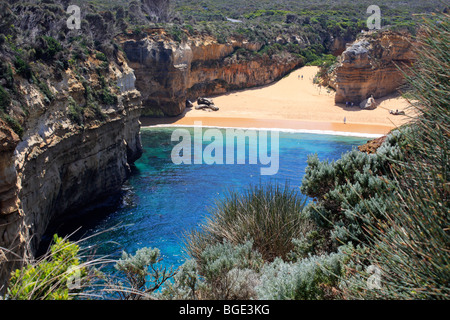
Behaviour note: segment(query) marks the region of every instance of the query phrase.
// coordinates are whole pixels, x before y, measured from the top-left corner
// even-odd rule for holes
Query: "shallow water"
[[[171,142],[171,136],[174,128],[143,128],[142,139],[145,154],[137,161],[133,175],[125,185],[120,207],[88,229],[87,236],[121,225],[113,230],[103,233],[84,242],[83,246],[98,246],[97,254],[119,255],[122,250],[133,253],[138,249],[144,247],[155,247],[160,248],[165,264],[178,266],[184,262],[182,237],[184,233],[198,226],[203,221],[214,201],[223,197],[227,190],[231,188],[241,190],[249,185],[276,181],[284,184],[287,180],[291,188],[299,188],[306,166],[306,161],[309,154],[317,153],[320,159],[336,160],[344,153],[369,140],[365,138],[286,132],[279,132],[279,172],[273,176],[261,176],[260,169],[265,166],[260,164],[252,165],[248,164],[234,165],[204,165],[175,165],[171,159],[171,151],[178,142]],[[186,128],[192,135],[194,128]],[[203,148],[210,143],[204,142]],[[226,131],[220,129],[224,136]]]

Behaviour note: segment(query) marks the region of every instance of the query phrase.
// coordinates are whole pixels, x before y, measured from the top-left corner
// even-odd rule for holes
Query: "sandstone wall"
[[[130,173],[130,165],[142,155],[139,119],[142,105],[140,93],[135,89],[133,70],[129,68],[122,56],[119,64],[111,62],[107,75],[111,81],[119,84],[118,100],[116,104],[99,106],[104,116],[103,121],[91,121],[82,125],[74,123],[69,116],[69,96],[79,105],[86,105],[84,87],[71,69],[66,70],[61,79],[46,82],[56,98],[47,106],[42,95],[28,80],[17,78],[18,87],[29,111],[22,140],[2,122],[0,133],[0,244],[0,288],[3,280],[7,279],[11,269],[18,266],[21,262],[33,256],[50,221],[54,218],[62,215],[68,210],[74,211],[95,200],[119,191],[123,183]],[[91,75],[92,86],[99,82],[94,71]]]
[[[375,99],[383,97],[396,91],[404,82],[404,76],[400,69],[404,69],[414,61],[414,55],[413,50],[414,44],[410,35],[404,33],[389,31],[370,33],[361,37],[347,48],[342,54],[339,59],[336,67],[330,76],[330,80],[329,85],[336,89],[336,94],[335,99],[337,103],[353,102],[358,105],[365,99],[373,95]]]
[[[177,116],[185,110],[185,99],[195,100],[200,96],[210,96],[234,90],[264,85],[272,82],[282,77],[300,65],[301,61],[289,54],[276,56],[272,59],[254,54],[250,59],[237,59],[233,53],[238,49],[242,48],[255,53],[261,49],[261,43],[252,43],[242,40],[232,40],[227,43],[219,43],[211,37],[192,38],[185,42],[179,43],[160,33],[143,38],[123,37],[120,41],[130,62],[130,66],[135,70],[137,80],[136,86],[143,96],[143,115],[154,116]]]

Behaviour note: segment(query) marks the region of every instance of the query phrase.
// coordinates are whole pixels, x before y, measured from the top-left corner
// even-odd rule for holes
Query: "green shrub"
[[[101,92],[100,93],[100,98],[104,104],[111,105],[117,104],[118,100],[118,98],[116,95],[112,94],[108,88],[103,88]]]
[[[258,299],[269,300],[317,300],[332,299],[336,295],[332,292],[339,286],[341,276],[343,273],[343,264],[347,258],[343,252],[320,256],[312,256],[294,263],[290,262],[285,262],[278,258],[271,263],[264,266],[261,272],[260,284],[256,288]]]
[[[30,65],[26,62],[19,56],[16,56],[14,64],[16,71],[18,74],[27,79],[31,79],[32,75],[32,71]]]
[[[306,172],[302,181],[301,191],[315,200],[305,208],[305,214],[312,219],[323,232],[329,230],[331,240],[333,240],[335,248],[340,244],[356,239],[361,239],[362,235],[361,223],[374,220],[371,208],[382,207],[386,196],[393,189],[388,183],[391,176],[388,171],[391,162],[400,160],[402,156],[400,145],[403,134],[399,131],[394,131],[387,137],[385,141],[375,154],[368,154],[355,150],[345,154],[338,160],[333,162],[319,161],[317,155],[308,156]]]
[[[12,117],[7,114],[3,113],[2,117],[8,124],[19,137],[22,137],[24,132],[24,129],[18,120]]]
[[[42,92],[47,100],[47,104],[48,103],[54,99],[54,96],[47,84],[47,83],[35,77],[35,75],[32,75],[32,79],[34,83],[36,83],[41,92]]]
[[[6,112],[6,108],[10,105],[11,100],[9,95],[5,89],[0,84],[0,111]]]
[[[174,300],[195,300],[199,298],[199,286],[201,286],[201,281],[198,271],[196,262],[191,259],[186,261],[183,265],[179,267],[176,273],[173,278],[173,282],[168,281],[163,288],[161,293],[156,296],[161,299]]]
[[[170,268],[168,269],[160,264],[162,260],[159,249],[155,248],[143,248],[136,251],[135,255],[130,255],[124,251],[122,254],[122,258],[116,263],[115,268],[126,278],[125,283],[120,282],[118,286],[116,286],[117,292],[123,300],[139,300],[149,296],[161,287],[166,281],[174,276],[175,272]]]
[[[53,59],[55,55],[59,52],[61,52],[63,49],[62,45],[57,40],[50,36],[42,36],[40,46],[36,49],[36,53],[38,57],[43,59],[45,60],[49,60]]]
[[[8,89],[13,89],[14,80],[13,76],[13,72],[10,64],[8,63],[0,63],[0,78],[2,78],[6,80],[5,87],[10,88]]]
[[[161,294],[161,298],[170,299],[189,299],[240,300],[256,298],[255,288],[258,281],[258,273],[264,262],[261,256],[262,255],[253,249],[253,243],[250,241],[239,245],[233,245],[227,242],[222,243],[208,247],[201,253],[201,259],[197,262],[194,260],[188,260],[179,270],[177,274],[174,278],[174,282],[168,285]]]
[[[108,62],[108,58],[107,57],[104,53],[100,52],[96,53],[96,59],[100,60],[104,62]]]
[[[234,191],[230,192],[210,210],[210,216],[200,230],[192,232],[186,236],[186,244],[189,255],[197,260],[201,259],[201,254],[205,248],[226,241],[235,245],[242,244],[249,240],[253,241],[255,249],[260,252],[265,260],[272,260],[276,257],[284,258],[293,248],[292,239],[297,238],[308,231],[309,223],[302,215],[302,211],[306,203],[306,199],[294,189],[290,189],[288,185],[284,186],[268,184],[270,185],[253,186],[242,192]]]
[[[184,30],[182,30],[178,25],[177,27],[176,25],[171,28],[167,30],[172,39],[177,42],[181,42],[187,40],[187,36]]]
[[[78,256],[79,246],[55,235],[54,238],[54,243],[51,247],[50,253],[43,259],[35,263],[30,264],[22,269],[18,269],[12,273],[7,293],[7,298],[14,300],[68,300],[73,298],[70,287],[71,281],[83,281],[87,274],[86,268],[80,262]],[[79,289],[74,288],[75,291]]]
[[[203,251],[199,263],[199,273],[205,280],[206,286],[203,286],[203,294],[213,299],[219,300],[242,299],[248,299],[253,296],[252,292],[253,288],[249,283],[251,277],[255,278],[255,273],[259,271],[263,263],[262,257],[260,253],[252,249],[253,243],[249,241],[243,244],[235,246],[227,242],[208,247]]]
[[[69,119],[78,124],[78,125],[82,125],[84,121],[84,117],[83,112],[84,109],[77,104],[76,104],[74,100],[70,97],[69,99],[68,114]]]

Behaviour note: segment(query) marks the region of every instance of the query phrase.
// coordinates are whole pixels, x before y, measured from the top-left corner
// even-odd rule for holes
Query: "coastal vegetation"
[[[176,271],[160,265],[162,259],[158,248],[141,248],[133,254],[124,252],[120,260],[111,260],[82,254],[78,244],[56,236],[48,254],[14,271],[3,299],[76,299],[113,298],[129,300],[152,299],[450,299],[449,217],[450,79],[450,18],[446,13],[424,17],[418,34],[417,61],[406,76],[409,87],[408,98],[417,115],[412,122],[391,132],[373,154],[354,150],[333,162],[321,161],[316,154],[309,157],[305,175],[299,193],[288,186],[272,184],[249,187],[243,194],[233,191],[211,208],[209,217],[199,229],[186,234],[187,261]],[[224,1],[179,1],[169,8],[163,2],[132,1],[126,11],[121,1],[92,2],[92,6],[109,11],[114,4],[114,12],[91,13],[84,18],[90,24],[84,36],[62,35],[49,26],[46,35],[29,42],[24,37],[31,34],[33,26],[17,28],[12,24],[20,21],[20,16],[2,16],[1,55],[0,116],[21,136],[27,113],[12,103],[22,99],[17,92],[16,75],[35,84],[50,103],[54,96],[39,76],[48,64],[55,71],[71,67],[83,84],[86,104],[82,106],[69,99],[69,119],[80,127],[88,120],[102,121],[106,118],[99,106],[117,103],[116,89],[103,75],[119,49],[112,38],[119,31],[140,30],[140,25],[153,23],[155,27],[170,28],[174,40],[183,41],[184,35],[204,32],[226,42],[229,36],[240,36],[265,43],[259,53],[269,55],[285,50],[303,56],[306,63],[331,65],[334,60],[317,35],[331,31],[334,36],[360,31],[364,15],[354,21],[340,11],[345,8],[355,13],[365,6],[354,8],[337,1],[333,8],[327,8],[305,1],[301,9],[287,5],[291,1],[260,1],[256,10],[253,1],[236,1],[234,8]],[[434,10],[431,5],[414,1],[406,7],[400,4],[387,7],[385,21],[403,26],[416,23],[409,14]],[[55,15],[63,15],[62,7],[53,1],[45,1],[43,7],[32,4],[16,4],[15,12],[39,11],[44,21],[53,21]],[[308,46],[275,40],[283,31],[298,32],[308,40]],[[98,86],[92,87],[86,72],[89,60],[95,61]],[[405,11],[408,18],[397,18]],[[244,21],[231,23],[227,18]],[[115,267],[107,272],[104,266]],[[176,14],[170,18],[170,9]]]

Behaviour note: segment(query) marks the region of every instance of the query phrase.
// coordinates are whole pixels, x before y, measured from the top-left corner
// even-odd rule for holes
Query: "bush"
[[[96,53],[96,59],[100,60],[104,62],[108,62],[108,58],[107,57],[104,53],[100,52]]]
[[[418,60],[407,79],[411,89],[415,111],[419,114],[411,128],[404,136],[403,150],[405,157],[393,165],[390,185],[394,191],[386,196],[384,206],[375,206],[370,209],[381,218],[365,225],[366,250],[352,254],[354,260],[362,264],[375,266],[379,269],[380,283],[376,290],[369,290],[366,284],[372,275],[366,272],[359,272],[347,267],[347,278],[344,294],[344,298],[385,299],[450,299],[450,257],[447,250],[450,246],[449,183],[450,162],[448,156],[450,152],[450,88],[448,80],[450,76],[448,66],[450,62],[450,17],[445,14],[427,21],[419,38]]]
[[[112,105],[117,104],[118,100],[117,96],[111,93],[108,88],[103,88],[99,95],[102,102],[108,105]]]
[[[134,256],[124,252],[122,254],[122,258],[116,263],[115,267],[120,273],[124,275],[126,282],[125,284],[121,283],[116,288],[119,295],[125,300],[138,300],[149,297],[154,292],[160,288],[167,280],[174,276],[175,272],[170,268],[169,269],[159,264],[162,260],[160,257],[160,251],[156,248],[144,248],[137,250]]]
[[[31,79],[32,75],[32,71],[30,65],[26,62],[19,56],[16,56],[16,58],[14,64],[17,73],[23,77],[27,79]]]
[[[50,36],[42,36],[41,38],[40,45],[37,49],[36,47],[36,53],[38,57],[45,60],[49,60],[53,59],[55,55],[63,50],[62,46],[57,40]]]
[[[16,134],[20,137],[22,137],[24,132],[24,129],[18,120],[12,117],[7,114],[3,113],[2,117],[8,124]]]
[[[308,165],[302,182],[301,191],[315,200],[305,208],[305,214],[315,222],[322,232],[330,231],[330,240],[334,241],[334,247],[327,250],[335,250],[338,245],[356,239],[362,239],[361,223],[374,220],[372,208],[382,207],[388,194],[393,191],[388,182],[390,178],[389,169],[390,163],[401,159],[402,155],[400,144],[403,134],[399,131],[394,131],[387,137],[385,141],[375,154],[368,154],[355,150],[342,155],[341,159],[333,162],[324,161],[320,162],[317,155],[309,156],[307,161]]]
[[[9,95],[5,89],[0,84],[0,111],[6,112],[6,108],[10,105],[11,100]]]
[[[174,278],[174,283],[169,285],[163,292],[161,297],[168,299],[203,299],[226,300],[240,300],[256,298],[255,288],[258,281],[258,273],[264,263],[260,253],[252,249],[253,242],[249,241],[241,245],[233,245],[227,242],[208,247],[202,252],[200,261],[188,260],[180,269],[178,273]]]
[[[73,298],[70,286],[72,280],[83,281],[87,274],[87,270],[80,262],[78,256],[79,246],[55,235],[54,238],[54,243],[51,247],[50,253],[40,261],[28,265],[22,269],[18,269],[12,273],[9,286],[7,292],[7,298],[14,300],[68,300]]]
[[[77,104],[73,99],[74,98],[70,97],[68,99],[69,103],[68,110],[68,118],[79,125],[82,125],[84,121],[84,116],[83,111],[84,109]]]
[[[258,272],[262,265],[263,261],[260,253],[252,249],[253,243],[249,241],[241,245],[234,246],[226,242],[206,248],[202,253],[199,263],[199,273],[205,280],[207,287],[202,289],[206,295],[212,299],[220,300],[241,299],[248,299],[254,295],[253,291],[253,287],[250,283],[251,278],[256,279],[255,272]]]
[[[217,202],[215,206],[210,211],[211,215],[199,231],[193,231],[186,236],[186,245],[188,253],[197,260],[201,260],[201,254],[207,247],[226,241],[235,245],[242,244],[252,239],[256,251],[262,254],[263,259],[269,261],[277,257],[284,258],[293,248],[292,238],[298,238],[310,228],[309,222],[303,217],[302,212],[307,199],[288,185],[284,186],[268,184],[270,185],[251,187],[243,192],[233,191],[229,192],[223,200]]]
[[[186,261],[177,271],[173,278],[173,282],[168,281],[166,285],[160,294],[157,294],[157,297],[161,299],[178,300],[187,300],[185,299],[195,300],[199,298],[198,295],[199,287],[201,284],[201,280],[198,274],[197,265],[195,261],[191,259]]]
[[[337,290],[343,271],[343,266],[346,256],[343,252],[320,256],[312,256],[294,263],[290,262],[285,262],[278,258],[271,263],[264,266],[261,273],[260,283],[256,288],[258,299],[269,300],[315,300],[332,299],[336,294]]]

